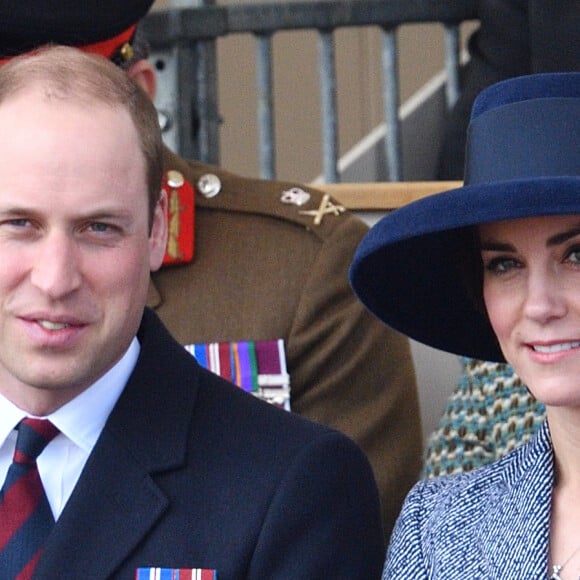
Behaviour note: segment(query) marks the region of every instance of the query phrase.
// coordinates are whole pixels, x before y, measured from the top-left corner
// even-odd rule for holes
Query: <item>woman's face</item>
[[[517,373],[528,386],[537,399],[549,405],[580,406],[580,216],[555,216],[514,220],[481,225],[479,231],[484,272],[483,277],[483,295],[489,318],[505,357],[514,367]]]

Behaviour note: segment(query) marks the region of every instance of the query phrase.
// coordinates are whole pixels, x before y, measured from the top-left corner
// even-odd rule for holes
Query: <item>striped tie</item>
[[[54,519],[37,468],[36,459],[51,440],[59,433],[58,429],[47,420],[26,418],[21,421],[17,428],[18,433],[13,461],[9,468],[0,498],[0,578],[23,580],[31,578],[45,541],[54,524]]]

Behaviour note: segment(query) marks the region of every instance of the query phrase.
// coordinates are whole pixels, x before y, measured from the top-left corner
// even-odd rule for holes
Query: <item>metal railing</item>
[[[275,177],[275,137],[273,108],[272,35],[281,30],[316,30],[319,38],[319,66],[322,127],[321,139],[324,181],[338,182],[338,152],[334,31],[338,28],[372,26],[381,28],[384,120],[386,128],[385,150],[389,179],[396,182],[401,179],[401,143],[399,113],[399,90],[397,28],[403,24],[420,23],[442,23],[445,35],[446,101],[448,108],[454,103],[459,93],[459,26],[463,21],[477,19],[476,0],[324,0],[320,1],[179,8],[149,13],[141,27],[151,45],[155,62],[165,69],[167,86],[163,87],[158,104],[165,126],[166,138],[180,155],[219,165],[219,132],[220,118],[217,94],[216,39],[232,34],[248,33],[256,38],[257,92],[258,96],[257,111],[259,143],[260,176],[271,179]]]

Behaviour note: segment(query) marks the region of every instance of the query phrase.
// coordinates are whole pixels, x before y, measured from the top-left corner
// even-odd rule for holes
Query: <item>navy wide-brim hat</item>
[[[0,61],[37,48],[46,44],[59,44],[82,48],[96,44],[96,50],[88,50],[110,58],[117,47],[114,42],[120,45],[130,39],[132,29],[147,13],[155,0],[17,0],[0,2]]]
[[[372,227],[358,247],[350,271],[351,286],[368,309],[389,326],[424,344],[453,353],[491,361],[504,361],[503,356],[486,314],[478,304],[465,281],[465,248],[471,238],[469,226],[496,221],[541,216],[580,214],[580,73],[546,73],[515,78],[495,84],[482,92],[474,103],[468,132],[464,186],[418,200],[389,214]]]

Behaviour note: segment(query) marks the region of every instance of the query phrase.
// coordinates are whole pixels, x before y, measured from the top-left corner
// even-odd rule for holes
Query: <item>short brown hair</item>
[[[62,99],[71,99],[89,105],[96,102],[113,107],[117,106],[127,109],[137,131],[146,166],[149,203],[149,220],[151,224],[154,210],[159,199],[163,172],[163,158],[161,133],[155,108],[148,95],[123,71],[103,57],[85,53],[78,49],[64,46],[46,46],[32,52],[21,55],[12,59],[0,68],[0,105],[9,98],[38,82],[43,84],[47,98]]]

